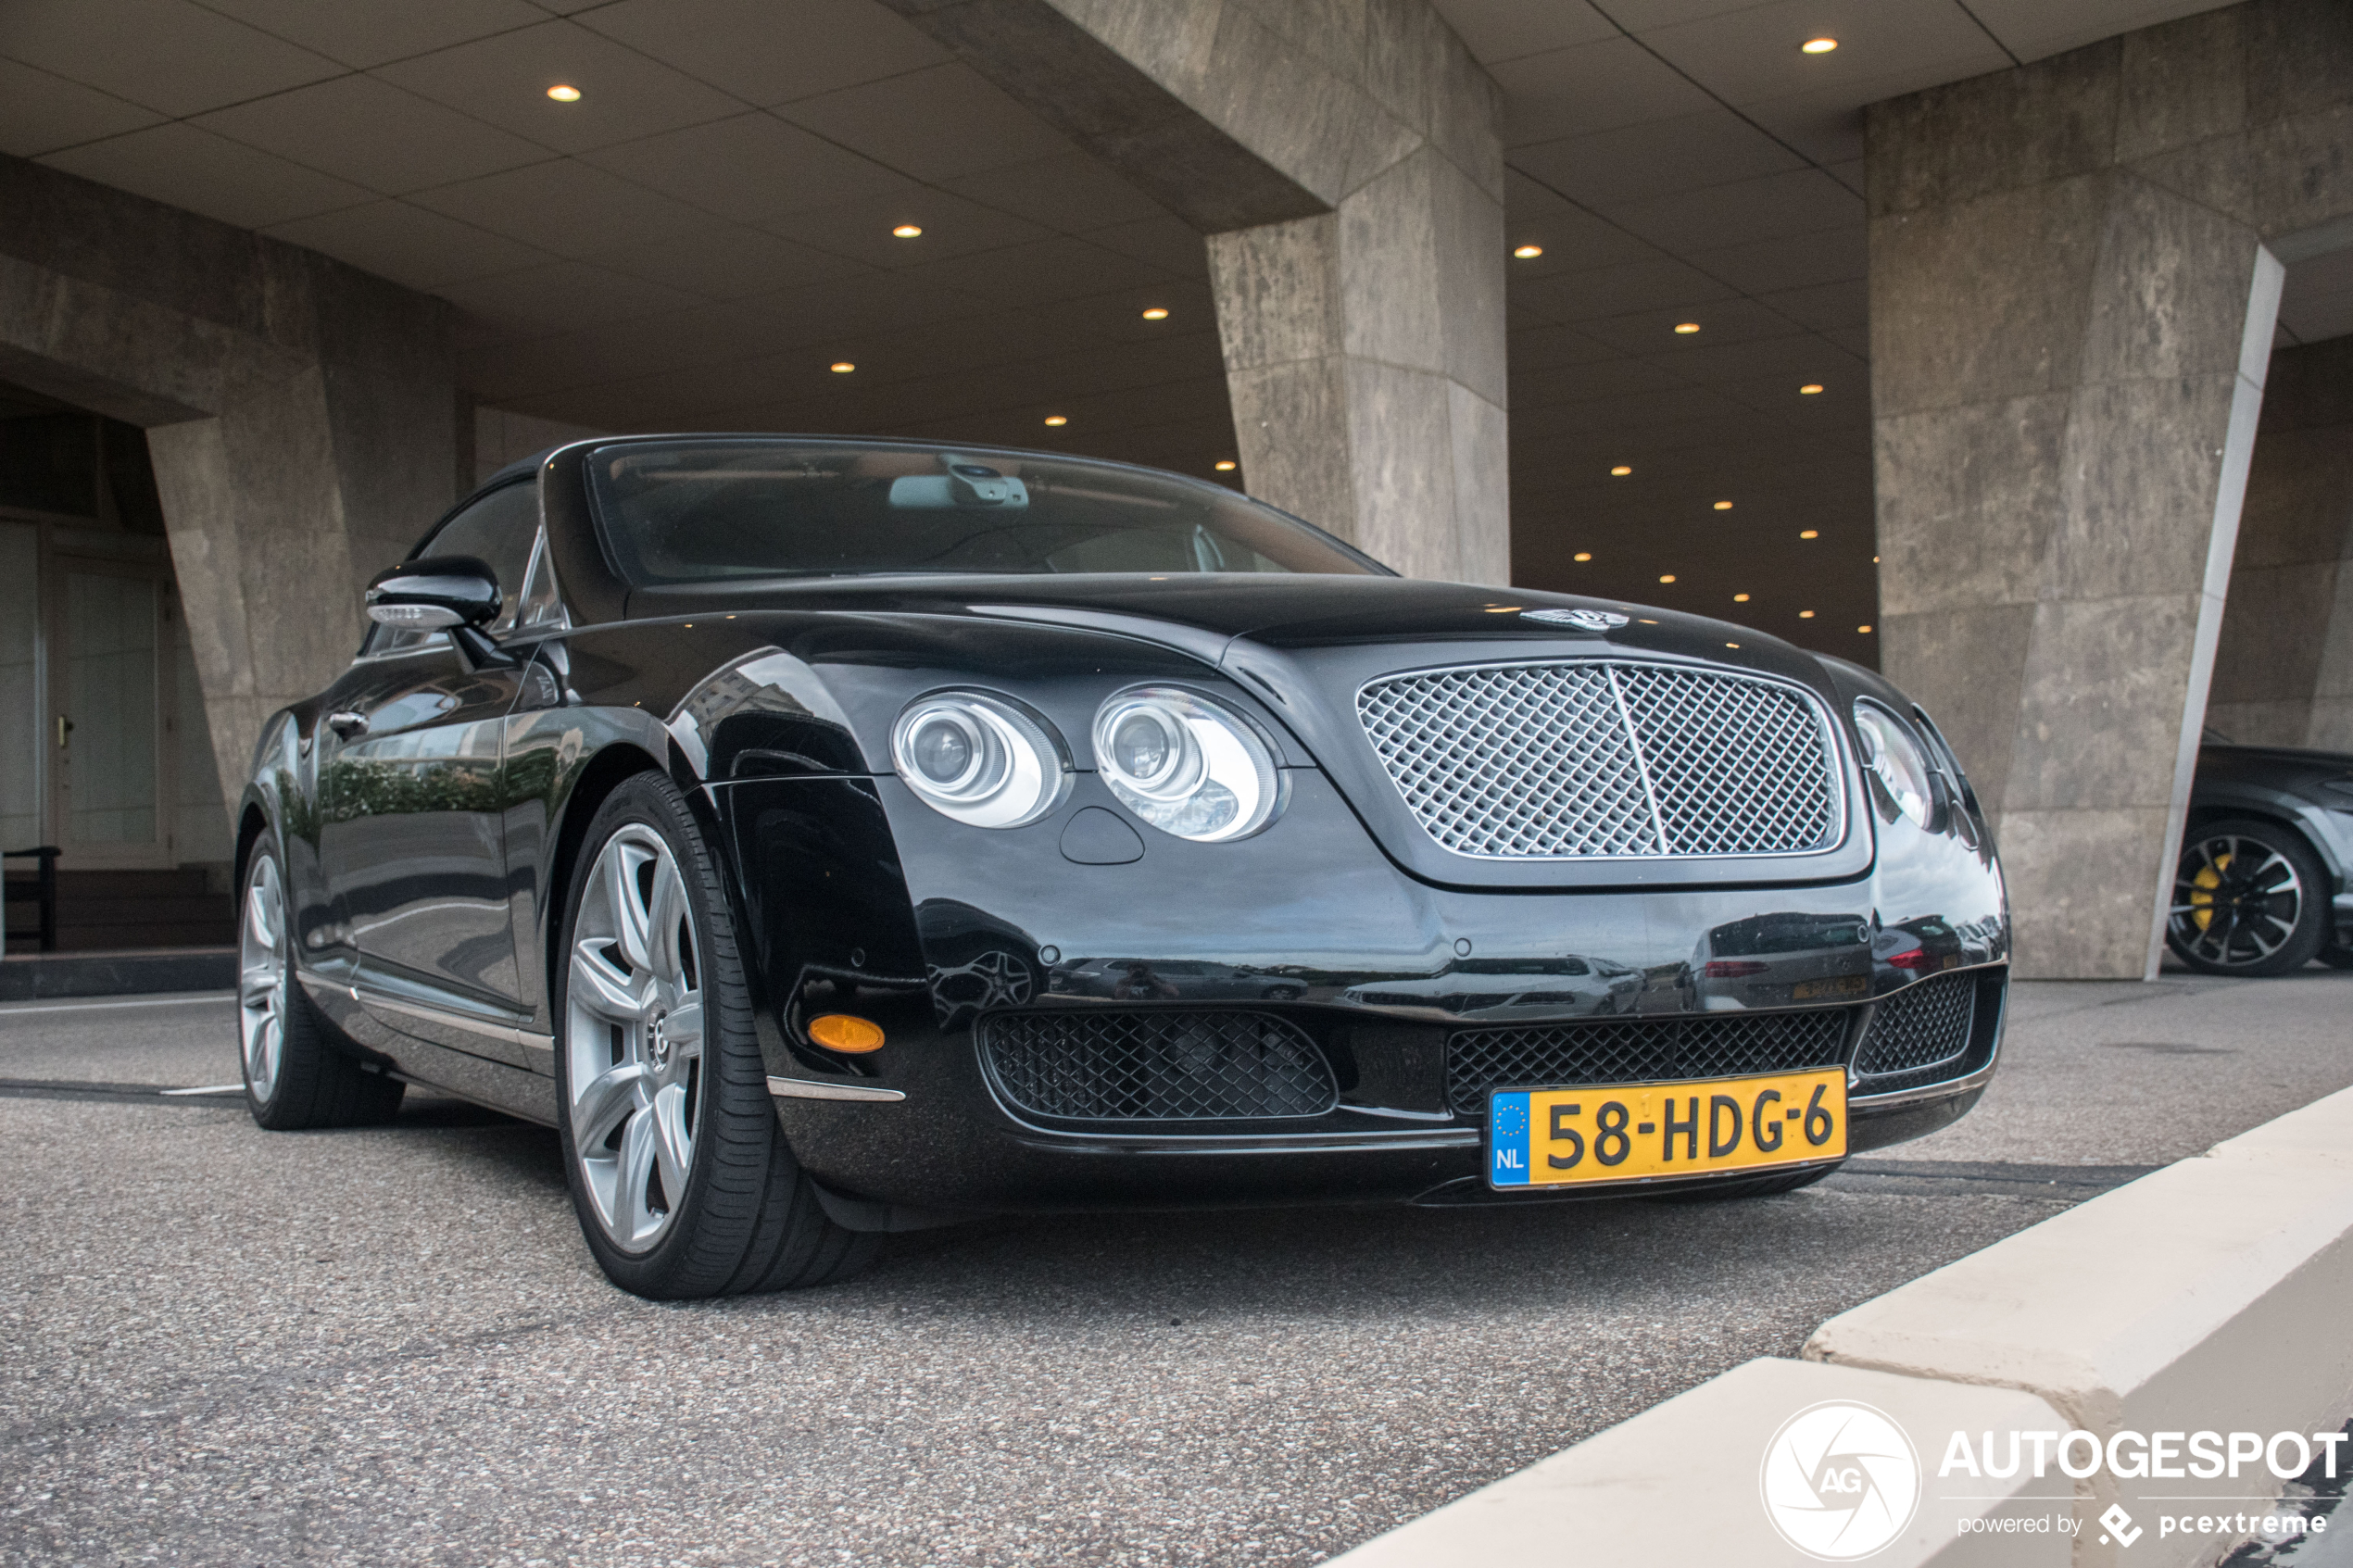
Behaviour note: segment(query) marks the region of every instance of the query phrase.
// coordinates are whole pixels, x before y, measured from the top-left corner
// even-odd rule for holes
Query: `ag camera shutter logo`
[[[1782,1537],[1800,1552],[1824,1562],[1850,1562],[1871,1556],[1894,1541],[1911,1523],[1919,1502],[1922,1472],[1918,1454],[1905,1431],[1886,1413],[1866,1405],[1834,1400],[1808,1407],[1785,1422],[1768,1443],[1760,1473],[1760,1492],[1766,1513]]]

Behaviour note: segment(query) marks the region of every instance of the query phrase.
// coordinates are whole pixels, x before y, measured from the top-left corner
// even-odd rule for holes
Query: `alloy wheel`
[[[2171,934],[2177,947],[2216,967],[2252,967],[2271,959],[2294,937],[2303,915],[2306,888],[2295,862],[2268,845],[2236,834],[2221,834],[2186,846],[2179,864],[2171,912]]]
[[[241,1043],[244,1070],[255,1100],[267,1103],[274,1091],[283,1053],[290,976],[287,949],[287,922],[283,883],[274,856],[257,852],[249,874],[240,931],[239,994]]]
[[[582,894],[570,952],[565,1047],[570,1129],[592,1210],[609,1240],[628,1252],[644,1252],[662,1240],[686,1199],[703,1089],[704,1037],[703,994],[688,895],[673,850],[657,833],[635,823],[623,826],[603,847]]]

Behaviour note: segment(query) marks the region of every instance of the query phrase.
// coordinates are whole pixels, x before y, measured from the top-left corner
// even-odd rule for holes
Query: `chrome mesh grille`
[[[1483,1116],[1489,1089],[1664,1082],[1835,1067],[1843,1063],[1852,1008],[1836,1008],[1779,1013],[1723,1014],[1455,1032],[1448,1041],[1447,1085],[1449,1101],[1459,1114]]]
[[[1880,1001],[1857,1054],[1856,1072],[1865,1077],[1913,1073],[1959,1060],[1970,1043],[1978,983],[1976,974],[1960,973],[1932,977],[1914,984]]]
[[[1406,675],[1370,683],[1358,695],[1359,720],[1416,819],[1439,844],[1457,853],[1486,858],[1704,857],[1806,852],[1830,847],[1836,830],[1839,795],[1818,709],[1794,691],[1772,683],[1718,672],[1637,662],[1585,660],[1467,669]]]
[[[1249,1012],[1089,1009],[1066,1012],[1005,1013],[982,1018],[982,1047],[1001,1093],[1018,1108],[1043,1116],[1076,1120],[1221,1120],[1315,1116],[1329,1111],[1337,1102],[1337,1085],[1326,1058],[1298,1028],[1277,1015]]]

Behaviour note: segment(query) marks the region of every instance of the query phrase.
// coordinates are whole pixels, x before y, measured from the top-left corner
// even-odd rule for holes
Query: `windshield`
[[[598,518],[623,575],[637,586],[781,576],[898,573],[1114,573],[1281,572],[1373,574],[1382,570],[1326,534],[1221,486],[1171,475],[1076,459],[874,444],[729,440],[636,443],[593,451],[587,464]]]

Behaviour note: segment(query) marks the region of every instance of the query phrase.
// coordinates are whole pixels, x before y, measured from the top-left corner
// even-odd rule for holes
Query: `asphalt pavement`
[[[2020,985],[2003,1072],[1970,1119],[1794,1195],[1728,1204],[1564,1204],[1501,1211],[1385,1209],[1000,1220],[896,1238],[873,1273],[822,1292],[718,1303],[652,1305],[607,1286],[578,1237],[551,1133],[416,1094],[391,1127],[324,1134],[263,1134],[234,1099],[157,1095],[237,1077],[226,997],[0,1007],[0,1560],[26,1563],[1150,1564],[1314,1562],[1758,1354],[1793,1354],[1820,1320],[2109,1186],[2353,1082],[2352,976],[2315,969],[2281,981]]]

